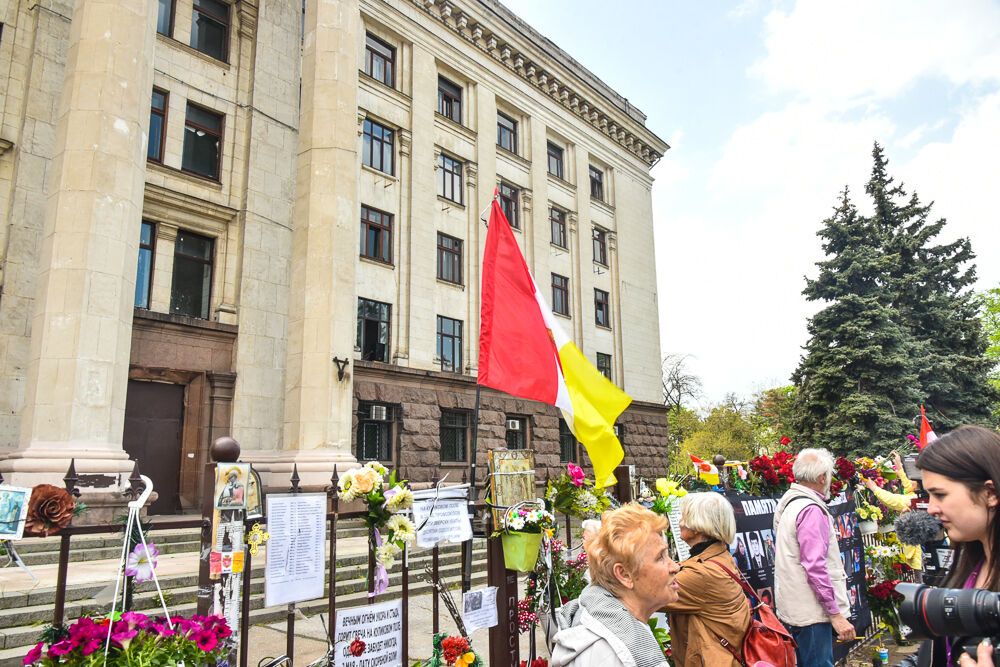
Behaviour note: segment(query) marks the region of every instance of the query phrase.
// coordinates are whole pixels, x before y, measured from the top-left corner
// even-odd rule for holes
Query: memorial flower
[[[366,648],[366,644],[359,638],[355,638],[350,644],[348,648],[348,652],[355,657],[360,657],[364,652]]]
[[[66,489],[49,484],[39,484],[33,488],[29,501],[24,530],[26,535],[41,536],[48,536],[57,533],[68,526],[78,509],[76,500]]]
[[[552,503],[553,509],[564,514],[582,519],[593,518],[597,517],[611,507],[611,500],[604,489],[595,488],[593,481],[589,480],[580,466],[568,462],[566,471],[557,478],[548,482],[546,488],[545,498]]]
[[[136,545],[133,551],[128,555],[124,572],[126,576],[133,576],[136,583],[142,583],[153,579],[153,573],[158,561],[159,551],[157,547],[153,542],[146,545],[140,544]]]
[[[386,522],[386,527],[391,535],[410,544],[416,537],[416,530],[414,525],[410,519],[401,515],[394,515]]]

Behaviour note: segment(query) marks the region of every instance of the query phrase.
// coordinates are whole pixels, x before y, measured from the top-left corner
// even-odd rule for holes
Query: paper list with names
[[[320,598],[324,595],[325,536],[327,494],[276,494],[267,496],[267,526],[270,537],[267,547],[265,594],[266,607]]]

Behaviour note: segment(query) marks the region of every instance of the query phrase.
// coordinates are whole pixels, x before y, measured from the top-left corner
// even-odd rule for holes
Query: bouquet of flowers
[[[859,519],[863,521],[872,521],[877,523],[883,520],[884,515],[878,504],[870,501],[866,494],[859,492],[856,496],[856,511]]]
[[[433,653],[427,661],[422,663],[418,662],[414,667],[442,667],[446,666],[469,667],[483,667],[483,660],[472,648],[470,642],[467,638],[458,636],[449,636],[444,633],[434,634],[433,643]]]
[[[520,633],[526,632],[537,624],[539,611],[548,607],[550,591],[544,586],[539,586],[539,581],[548,581],[550,586],[555,585],[555,590],[550,592],[556,594],[560,604],[565,604],[571,600],[578,598],[587,584],[585,577],[588,566],[587,553],[582,551],[576,556],[567,557],[565,546],[561,540],[552,540],[550,547],[552,566],[551,572],[534,572],[526,580],[526,597],[518,602],[518,617]]]
[[[672,511],[674,503],[680,498],[686,496],[688,492],[680,486],[679,482],[665,478],[657,478],[655,482],[656,497],[650,507],[651,511],[664,516],[668,516]]]
[[[554,481],[550,480],[547,485],[545,497],[554,509],[568,515],[583,519],[599,517],[602,513],[611,507],[612,502],[610,496],[602,489],[595,489],[592,481],[587,479],[581,467],[573,463],[568,463],[566,471]]]
[[[521,572],[532,572],[535,568],[543,539],[550,539],[554,536],[556,528],[554,515],[542,508],[539,503],[521,503],[506,510],[501,520],[501,524],[493,534],[502,538],[505,568]]]
[[[867,590],[866,594],[870,609],[881,625],[889,629],[899,643],[903,642],[901,628],[902,624],[898,611],[898,605],[903,601],[903,595],[894,590],[899,581],[895,579],[877,582],[870,574],[867,578]]]
[[[785,451],[778,451],[771,457],[765,454],[760,455],[750,460],[750,488],[755,494],[764,495],[779,495],[785,492],[795,480],[792,468],[796,456]]]
[[[156,665],[185,664],[193,666],[214,665],[229,652],[228,639],[232,633],[224,618],[217,616],[174,617],[169,621],[161,617],[152,618],[138,612],[123,612],[117,619],[82,617],[67,628],[47,631],[48,641],[39,642],[23,659],[24,666],[53,667],[57,666],[90,667],[104,663],[104,650],[110,626],[111,640],[106,663],[108,667],[130,667],[134,665]]]
[[[397,480],[395,471],[390,472],[378,462],[368,462],[364,466],[350,470],[339,480],[338,495],[344,501],[364,500],[368,509],[364,519],[369,529],[369,540],[376,562],[373,596],[383,593],[388,587],[388,570],[394,566],[396,558],[401,554],[406,545],[415,539],[416,529],[412,521],[401,513],[413,506],[413,493],[409,490],[406,480]]]
[[[502,528],[494,533],[494,535],[516,532],[518,533],[543,534],[550,538],[554,536],[556,524],[554,515],[540,507],[524,504],[512,509],[505,514]]]
[[[831,484],[831,497],[835,497],[841,493],[845,487],[857,482],[857,473],[856,466],[847,458],[840,456],[835,461],[834,475]]]

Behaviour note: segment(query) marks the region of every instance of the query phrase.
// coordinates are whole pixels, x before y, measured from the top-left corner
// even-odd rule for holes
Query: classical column
[[[613,365],[614,370],[613,374],[614,382],[620,387],[624,387],[625,378],[624,373],[624,356],[622,339],[621,296],[619,264],[619,259],[617,249],[617,233],[609,232],[607,236],[608,242],[610,271],[611,271],[610,315],[613,319],[614,360]]]
[[[412,132],[401,128],[398,132],[399,142],[399,181],[400,187],[399,212],[396,218],[394,234],[396,265],[395,275],[397,290],[397,302],[394,337],[394,363],[404,366],[408,365],[410,340],[410,291],[409,287],[412,273],[412,243],[411,198]]]
[[[466,363],[464,371],[473,375],[477,374],[480,324],[480,291],[479,264],[481,259],[478,253],[478,244],[480,220],[480,213],[477,196],[478,178],[478,166],[472,162],[465,164],[466,207],[468,219],[465,246],[463,273],[465,285],[468,311],[466,332],[463,352]]]
[[[301,108],[295,201],[294,206],[283,437],[283,450],[248,454],[268,475],[265,485],[287,486],[287,473],[296,463],[305,486],[327,484],[335,463],[352,464],[351,439],[353,397],[352,368],[356,333],[357,301],[355,284],[359,217],[358,192],[359,148],[357,98],[358,76],[358,37],[361,26],[358,0],[306,3],[302,64]],[[341,377],[335,359],[350,360]]]
[[[19,449],[5,455],[0,465],[6,481],[20,485],[59,481],[73,457],[79,473],[104,474],[105,489],[88,498],[89,505],[120,501],[118,474],[132,468],[122,447],[138,245],[143,197],[155,36],[156,4],[145,0],[79,0],[74,4],[56,131],[38,272],[37,291],[31,324],[31,342]]]

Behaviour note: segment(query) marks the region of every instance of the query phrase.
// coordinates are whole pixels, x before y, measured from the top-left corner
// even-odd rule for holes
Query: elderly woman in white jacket
[[[676,576],[680,568],[670,557],[664,533],[667,527],[666,519],[636,504],[630,504],[603,514],[600,532],[586,543],[592,581],[579,598],[565,605],[556,612],[559,631],[554,635],[550,667],[664,667],[668,664],[647,622],[654,612],[678,599]]]

